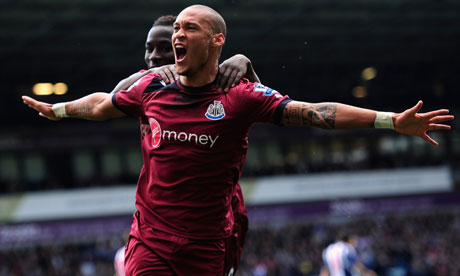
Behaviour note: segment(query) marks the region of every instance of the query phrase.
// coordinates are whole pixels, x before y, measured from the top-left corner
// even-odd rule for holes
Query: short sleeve
[[[148,92],[153,89],[157,89],[164,86],[161,82],[163,82],[160,76],[156,74],[148,74],[137,81],[126,90],[122,90],[112,96],[112,102],[114,106],[126,114],[132,116],[138,117],[144,114],[143,105],[143,97],[144,93]]]
[[[252,83],[244,79],[239,86],[239,99],[238,103],[248,117],[249,120],[253,122],[268,122],[277,124],[281,123],[283,109],[286,104],[291,101],[287,95],[283,97],[279,92],[260,83]]]

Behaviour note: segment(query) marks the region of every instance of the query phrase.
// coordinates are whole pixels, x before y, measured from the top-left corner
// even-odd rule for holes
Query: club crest
[[[211,120],[218,120],[223,118],[224,116],[225,118],[225,112],[223,104],[222,105],[221,101],[214,101],[214,103],[210,104],[205,114],[206,118],[210,119]]]

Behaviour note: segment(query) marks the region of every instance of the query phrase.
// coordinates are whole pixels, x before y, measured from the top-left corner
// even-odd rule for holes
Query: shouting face
[[[208,64],[212,64],[215,60],[210,59],[210,51],[214,48],[222,45],[215,44],[220,39],[222,41],[223,34],[213,34],[213,23],[208,13],[199,8],[192,7],[186,9],[179,14],[174,24],[174,31],[172,38],[173,47],[176,61],[176,69],[178,74],[189,77],[193,76],[195,74]]]

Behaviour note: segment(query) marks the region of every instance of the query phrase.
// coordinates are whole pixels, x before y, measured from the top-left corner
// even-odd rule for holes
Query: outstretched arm
[[[112,103],[112,95],[107,93],[97,92],[71,102],[52,104],[41,102],[27,96],[22,96],[23,102],[30,107],[38,111],[40,116],[45,117],[51,120],[59,120],[64,117],[71,117],[92,120],[105,120],[111,118],[122,117],[126,115],[116,108]]]
[[[436,130],[450,130],[451,126],[439,123],[455,119],[453,115],[448,115],[450,110],[442,109],[425,113],[419,113],[423,103],[420,101],[413,107],[401,113],[384,113],[371,110],[338,103],[312,103],[293,101],[287,104],[284,109],[282,123],[286,125],[301,125],[312,126],[327,129],[348,129],[371,128],[391,128],[400,133],[417,136],[436,146],[439,144],[427,134],[427,131]]]

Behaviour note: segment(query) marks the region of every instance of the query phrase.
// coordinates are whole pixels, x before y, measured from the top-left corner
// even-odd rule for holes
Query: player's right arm
[[[39,115],[47,118],[51,120],[58,120],[64,117],[70,117],[91,120],[103,120],[120,117],[127,115],[134,116],[139,116],[143,114],[142,102],[143,94],[148,85],[153,85],[162,86],[162,80],[160,76],[156,74],[148,74],[142,78],[131,86],[128,90],[124,90],[114,95],[109,93],[97,92],[70,102],[51,104],[41,102],[26,96],[21,97],[25,104],[39,112]]]
[[[112,102],[112,95],[108,93],[97,92],[71,102],[52,104],[41,102],[27,96],[22,96],[23,102],[30,107],[38,111],[40,116],[53,120],[59,120],[63,117],[70,117],[91,120],[98,120],[96,121],[105,120],[111,118],[123,117],[125,114],[115,107]]]

